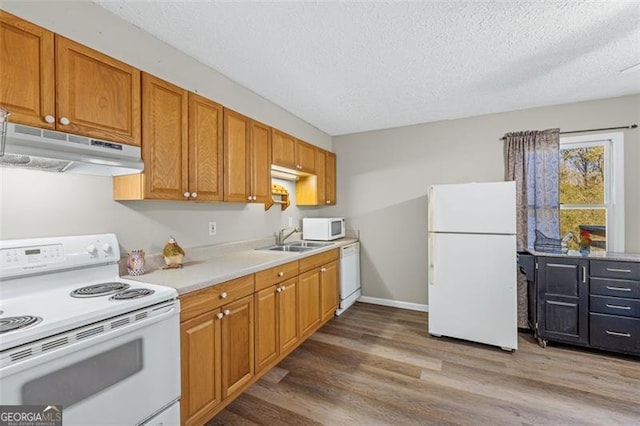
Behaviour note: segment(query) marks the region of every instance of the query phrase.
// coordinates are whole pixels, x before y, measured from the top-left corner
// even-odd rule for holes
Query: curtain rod
[[[580,133],[588,132],[601,131],[615,130],[628,129],[634,129],[638,128],[638,124],[633,124],[631,125],[625,126],[611,127],[605,128],[591,129],[581,130],[567,131],[559,132],[559,134]],[[502,140],[506,140],[506,135],[499,139]]]

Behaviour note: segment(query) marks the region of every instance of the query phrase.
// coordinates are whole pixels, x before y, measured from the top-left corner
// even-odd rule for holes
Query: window
[[[560,142],[560,232],[562,236],[569,232],[577,237],[569,247],[577,249],[577,239],[583,230],[588,231],[593,236],[592,251],[624,251],[624,189],[623,156],[623,132],[571,137],[561,137]]]

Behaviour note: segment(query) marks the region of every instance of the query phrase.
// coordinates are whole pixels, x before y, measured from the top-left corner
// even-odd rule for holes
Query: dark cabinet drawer
[[[640,263],[612,261],[596,260],[592,260],[590,263],[590,275],[593,277],[614,278],[634,280],[640,280]]]
[[[629,298],[640,298],[640,282],[627,280],[590,277],[590,293],[599,295]]]
[[[590,295],[590,311],[598,313],[618,315],[628,317],[640,318],[640,299],[630,299],[613,297]]]
[[[590,344],[595,347],[631,353],[640,354],[640,319],[622,317],[610,315],[590,313]]]

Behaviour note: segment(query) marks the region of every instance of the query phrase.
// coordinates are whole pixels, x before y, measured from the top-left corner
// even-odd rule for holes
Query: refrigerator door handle
[[[429,251],[428,255],[429,265],[429,285],[435,285],[436,281],[436,277],[435,270],[436,272],[435,263],[435,241],[434,243],[435,238],[433,235],[429,235]]]

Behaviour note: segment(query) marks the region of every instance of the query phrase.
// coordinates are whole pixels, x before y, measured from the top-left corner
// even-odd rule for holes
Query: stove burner
[[[133,288],[135,289],[130,289],[119,292],[109,298],[109,300],[124,300],[135,299],[147,296],[153,294],[154,290],[145,289],[137,288]]]
[[[106,283],[101,283],[93,285],[80,288],[73,291],[69,294],[73,297],[82,298],[97,297],[116,293],[120,291],[128,289],[130,286],[127,284],[116,282],[108,282]]]
[[[21,328],[25,328],[38,323],[43,320],[42,318],[28,315],[22,316],[16,316],[12,317],[0,318],[0,334],[3,333],[13,331]]]

